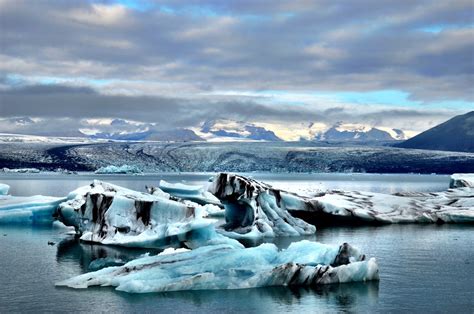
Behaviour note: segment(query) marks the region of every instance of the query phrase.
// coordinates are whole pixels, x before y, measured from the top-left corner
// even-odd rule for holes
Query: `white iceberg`
[[[0,183],[0,195],[7,195],[9,191],[10,187],[9,185]]]
[[[108,267],[95,272],[86,273],[58,283],[55,285],[75,288],[86,288],[92,286],[114,286],[116,290],[134,293],[143,293],[186,290],[240,289],[270,286],[312,286],[324,284],[379,280],[378,267],[375,258],[366,259],[358,251],[347,244],[339,246],[331,246],[315,242],[301,241],[292,244],[285,250],[281,251],[273,244],[268,243],[252,248],[237,248],[227,245],[218,245],[201,247],[191,251],[179,252],[173,252],[140,258],[129,262],[122,266]]]
[[[60,203],[66,199],[64,198],[43,196],[37,195],[38,196],[20,197],[5,195],[0,195],[0,224],[53,224],[53,214]]]
[[[473,172],[468,174],[453,174],[450,179],[450,188],[470,187],[474,189],[474,176]]]
[[[3,172],[8,173],[38,173],[42,172],[38,169],[36,168],[18,168],[12,169],[4,167],[2,170]]]
[[[214,226],[216,220],[205,218],[205,210],[199,205],[192,206],[168,198],[166,193],[156,191],[152,194],[138,192],[107,183],[95,180],[92,184],[80,188],[70,193],[67,201],[60,204],[56,214],[59,220],[68,226],[74,226],[81,235],[80,239],[83,241],[132,247],[157,248],[171,246],[183,246],[193,248],[198,246],[223,243],[238,247],[243,247],[240,243],[216,233]]]
[[[136,166],[132,165],[126,165],[118,166],[111,165],[103,167],[102,167],[96,170],[95,173],[98,174],[138,174],[142,173],[142,170]]]

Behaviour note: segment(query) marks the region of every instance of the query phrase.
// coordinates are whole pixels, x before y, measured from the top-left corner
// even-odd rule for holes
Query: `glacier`
[[[279,251],[275,244],[267,243],[251,248],[238,248],[224,244],[201,247],[193,250],[168,251],[163,254],[142,257],[131,261],[122,266],[109,267],[93,272],[87,273],[56,283],[57,286],[66,286],[72,288],[85,288],[93,286],[113,286],[117,290],[132,293],[143,293],[188,290],[239,289],[269,286],[312,286],[337,283],[378,280],[380,275],[375,257],[368,259],[355,248],[346,243],[335,246],[304,240],[292,244],[285,250]]]
[[[286,236],[295,236],[310,235],[316,232],[316,227],[302,220],[291,215],[288,210],[294,208],[305,208],[307,205],[303,199],[289,193],[275,189],[268,185],[236,174],[219,173],[213,180],[207,189],[214,195],[224,204],[225,212],[225,219],[226,223],[219,229],[219,232],[229,237],[239,239],[256,239],[265,237]]]
[[[217,220],[206,218],[204,207],[194,203],[183,203],[170,198],[168,194],[156,188],[153,194],[138,192],[100,181],[96,180],[91,184],[77,189],[69,194],[66,201],[60,204],[55,214],[58,219],[67,226],[74,226],[82,241],[130,247],[157,248],[172,246],[182,246],[192,248],[199,246],[224,243],[236,247],[243,247],[240,243],[217,233],[214,226]]]

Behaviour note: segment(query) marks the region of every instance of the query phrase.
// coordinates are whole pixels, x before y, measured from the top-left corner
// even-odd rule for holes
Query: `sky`
[[[37,118],[43,129],[76,129],[90,119],[120,118],[154,124],[160,129],[196,127],[209,119],[230,119],[263,125],[276,131],[285,129],[286,134],[313,123],[330,125],[340,121],[403,129],[415,134],[457,115],[474,110],[474,4],[472,0],[434,1],[362,0],[358,1],[306,0],[282,1],[233,0],[225,1],[178,0],[172,1],[113,0],[107,1],[45,1],[0,0],[0,116],[4,119],[27,116]],[[0,132],[13,127],[0,121]]]

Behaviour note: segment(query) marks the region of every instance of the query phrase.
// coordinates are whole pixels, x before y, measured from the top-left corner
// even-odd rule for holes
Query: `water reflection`
[[[91,262],[96,261],[99,259],[114,261],[112,260],[127,262],[140,256],[146,253],[154,254],[158,254],[161,250],[149,249],[131,249],[114,246],[109,246],[97,244],[91,244],[80,242],[78,238],[71,236],[58,243],[57,248],[56,260],[58,263],[73,262],[80,268],[82,272],[86,272],[90,271]]]

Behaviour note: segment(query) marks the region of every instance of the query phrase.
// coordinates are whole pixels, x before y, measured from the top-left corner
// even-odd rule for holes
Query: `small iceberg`
[[[142,257],[131,261],[122,266],[108,267],[94,272],[86,273],[58,283],[55,285],[75,288],[85,288],[93,286],[114,286],[117,290],[132,293],[143,293],[188,290],[239,289],[273,286],[313,286],[327,284],[379,280],[379,270],[375,258],[366,259],[358,250],[345,243],[340,246],[333,246],[305,240],[293,243],[285,250],[280,250],[273,244],[267,243],[251,248],[238,248],[224,244],[220,245],[206,246],[188,251],[167,252],[153,256]]]
[[[211,204],[219,206],[222,206],[221,201],[211,193],[207,191],[206,187],[193,185],[187,185],[180,183],[174,183],[176,184],[169,183],[161,179],[158,187],[163,191],[177,198],[184,200],[188,200],[202,205]]]
[[[102,167],[96,170],[95,173],[98,174],[141,174],[142,170],[136,166],[132,165],[126,165],[118,166],[110,165],[108,166]]]
[[[53,214],[60,203],[66,199],[64,198],[43,196],[37,195],[38,196],[20,197],[5,195],[0,195],[0,224],[53,224]]]
[[[10,187],[10,186],[6,184],[0,183],[0,195],[7,195],[9,191]]]

